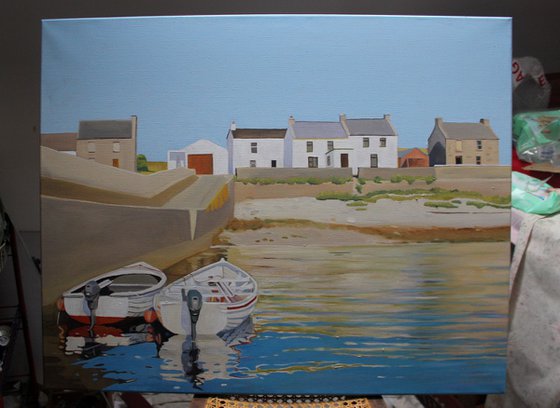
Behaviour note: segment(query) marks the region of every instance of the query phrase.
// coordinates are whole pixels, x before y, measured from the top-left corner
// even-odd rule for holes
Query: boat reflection
[[[241,345],[250,343],[255,334],[252,318],[248,317],[236,328],[213,335],[198,335],[194,342],[190,335],[175,335],[167,330],[157,321],[149,324],[137,319],[127,321],[114,325],[96,325],[91,333],[89,326],[80,325],[62,314],[59,317],[59,349],[67,355],[76,355],[83,359],[90,359],[102,356],[114,347],[129,346],[145,343],[155,343],[157,356],[161,361],[161,378],[169,381],[190,382],[194,388],[201,389],[205,381],[214,379],[241,378],[239,367],[240,353],[237,348]]]
[[[190,336],[180,335],[174,335],[162,344],[159,356],[163,361],[161,366],[162,376],[165,380],[174,381],[189,381],[196,389],[201,389],[205,381],[215,379],[239,378],[239,351],[235,348],[240,345],[249,343],[255,335],[252,319],[249,317],[237,327],[226,332],[222,332],[217,335],[198,335],[195,342]]]

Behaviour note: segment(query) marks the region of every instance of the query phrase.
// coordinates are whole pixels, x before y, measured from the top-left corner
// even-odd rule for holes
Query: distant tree
[[[144,171],[148,171],[147,159],[145,155],[143,154],[138,154],[137,157],[137,171],[141,172]]]

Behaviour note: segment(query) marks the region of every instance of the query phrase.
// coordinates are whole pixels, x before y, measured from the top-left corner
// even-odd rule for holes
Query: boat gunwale
[[[139,262],[124,266],[112,271],[107,272],[87,280],[62,293],[62,298],[84,298],[84,293],[75,291],[83,287],[89,282],[93,280],[98,281],[106,278],[117,277],[121,275],[132,275],[136,274],[141,275],[151,275],[160,278],[159,282],[147,288],[140,291],[115,292],[108,295],[99,296],[106,298],[121,298],[119,297],[133,298],[145,296],[150,296],[153,292],[157,292],[164,286],[167,281],[167,277],[165,273],[158,269],[144,262]],[[139,266],[145,267],[147,270],[145,273],[137,272],[126,273],[125,269],[137,267]]]
[[[168,294],[174,286],[178,287],[182,286],[189,280],[196,282],[194,278],[197,275],[205,272],[219,266],[225,266],[235,273],[247,278],[252,285],[251,292],[247,294],[247,296],[235,302],[225,303],[227,302],[211,302],[205,301],[205,303],[210,304],[224,305],[226,308],[232,307],[249,302],[254,302],[254,298],[258,298],[258,285],[255,279],[246,271],[222,258],[222,259],[198,269],[174,281],[160,291],[154,298],[154,303],[175,304],[180,304],[182,300],[177,300],[175,295]],[[170,300],[161,299],[165,297]]]

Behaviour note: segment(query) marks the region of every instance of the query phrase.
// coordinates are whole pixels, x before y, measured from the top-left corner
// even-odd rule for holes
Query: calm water
[[[99,355],[76,363],[106,378],[120,381],[107,389],[126,391],[145,390],[168,392],[235,393],[371,394],[382,393],[494,393],[504,390],[509,243],[431,243],[356,247],[329,247],[251,246],[216,248],[176,265],[167,272],[175,278],[223,257],[252,274],[259,284],[259,300],[253,316],[236,338],[221,339],[215,336],[200,336],[197,350],[192,350],[190,341],[183,336],[172,336],[163,343],[159,351],[149,335],[123,334],[137,339],[121,346],[105,347]]]

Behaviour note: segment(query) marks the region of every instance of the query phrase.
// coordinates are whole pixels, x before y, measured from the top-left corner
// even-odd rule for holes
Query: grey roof
[[[232,130],[233,138],[238,139],[281,139],[285,138],[286,128],[280,129],[253,129],[247,128],[241,129]]]
[[[41,145],[58,151],[76,151],[77,142],[76,141],[77,137],[77,133],[48,133],[46,134],[41,134]]]
[[[383,118],[379,119],[347,119],[346,122],[351,136],[366,136],[370,135],[381,136],[396,136],[395,132],[387,120]]]
[[[446,139],[461,140],[497,140],[498,138],[490,127],[480,123],[449,123],[443,122],[440,127]]]
[[[339,139],[348,138],[340,122],[303,121],[296,121],[293,127],[296,140],[297,139]]]
[[[104,139],[132,139],[132,120],[88,120],[86,121],[80,121],[79,126],[78,139],[81,140]]]

